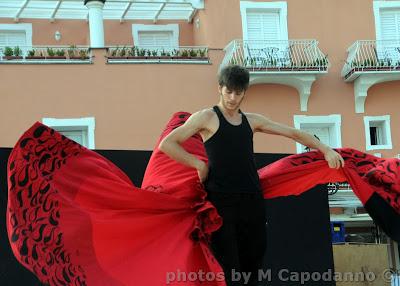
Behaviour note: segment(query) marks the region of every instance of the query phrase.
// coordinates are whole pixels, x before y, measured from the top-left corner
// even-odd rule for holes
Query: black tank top
[[[228,122],[218,107],[214,105],[213,109],[216,113],[219,119],[219,128],[204,144],[209,161],[209,172],[208,177],[204,184],[207,191],[220,192],[232,192],[239,193],[260,192],[261,190],[257,170],[255,165],[253,149],[253,133],[249,123],[245,115],[239,110],[242,117],[242,121],[240,125],[234,125]]]

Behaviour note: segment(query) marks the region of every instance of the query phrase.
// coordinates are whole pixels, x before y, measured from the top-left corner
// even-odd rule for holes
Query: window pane
[[[370,139],[371,145],[380,145],[378,144],[377,127],[375,127],[371,126],[370,129]]]

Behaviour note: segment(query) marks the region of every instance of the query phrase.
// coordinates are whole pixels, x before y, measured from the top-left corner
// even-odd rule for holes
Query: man
[[[320,150],[331,168],[339,168],[344,166],[344,160],[337,152],[322,143],[310,134],[270,120],[262,115],[253,113],[243,113],[239,109],[249,85],[249,71],[239,66],[227,66],[220,72],[218,89],[220,98],[216,106],[196,112],[181,126],[177,128],[160,142],[159,149],[175,160],[193,168],[197,169],[200,181],[205,185],[208,200],[212,202],[223,219],[223,226],[211,236],[211,248],[224,270],[227,285],[256,285],[262,261],[266,243],[264,202],[253,154],[253,133],[258,132],[285,136],[311,148]],[[183,149],[181,144],[196,133],[201,135],[209,159],[208,165]]]

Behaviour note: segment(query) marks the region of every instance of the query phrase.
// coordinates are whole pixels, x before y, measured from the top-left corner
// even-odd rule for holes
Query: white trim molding
[[[165,31],[174,33],[173,34],[173,46],[178,47],[179,47],[179,24],[154,25],[140,24],[132,24],[132,33],[133,37],[134,45],[138,46],[139,44],[139,32],[142,31],[158,31],[165,32]]]
[[[392,149],[391,129],[390,126],[390,115],[386,115],[382,116],[364,116],[365,137],[366,139],[366,150],[368,151],[375,150],[388,149]],[[371,145],[370,130],[370,122],[382,122],[383,126],[382,127],[383,129],[381,134],[382,138],[385,142],[385,144],[377,145]]]
[[[26,46],[20,49],[24,50],[24,51],[32,49],[32,24],[30,23],[20,23],[16,24],[0,24],[0,31],[25,31],[26,37]]]
[[[88,135],[87,139],[88,141],[88,146],[86,146],[90,149],[95,149],[95,137],[94,133],[95,129],[95,118],[93,117],[86,117],[82,118],[71,118],[67,119],[49,118],[42,118],[42,123],[52,128],[59,129],[57,130],[67,129],[71,127],[74,127],[83,128],[87,129]]]
[[[369,74],[370,73],[360,75],[355,81],[354,84],[355,109],[355,113],[365,113],[365,102],[368,95],[368,90],[373,86],[379,83],[388,82],[393,81],[400,80],[400,73],[385,72],[381,72],[383,73],[379,73]]]
[[[287,2],[283,1],[277,2],[260,2],[244,1],[240,1],[240,9],[242,21],[243,40],[248,41],[247,28],[247,10],[253,10],[262,11],[264,10],[269,11],[273,10],[274,11],[279,11],[280,19],[280,29],[281,27],[280,36],[280,40],[288,40],[287,14]]]
[[[382,40],[381,29],[381,13],[380,15],[381,10],[386,9],[400,9],[400,1],[389,1],[375,0],[373,3],[374,16],[375,20],[376,36],[376,40]]]
[[[189,0],[189,1],[195,9],[204,9],[205,7],[204,0]]]
[[[310,127],[328,127],[332,133],[331,142],[331,146],[329,147],[336,148],[342,148],[341,129],[341,114],[330,114],[332,115],[318,116],[298,115],[294,115],[294,125],[296,129],[300,129]],[[304,152],[301,144],[296,142],[296,150],[298,154]]]

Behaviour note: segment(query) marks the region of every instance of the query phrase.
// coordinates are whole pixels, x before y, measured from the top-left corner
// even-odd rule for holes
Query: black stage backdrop
[[[331,242],[329,219],[329,211],[327,193],[324,186],[318,186],[298,197],[284,197],[266,201],[267,224],[268,236],[264,270],[260,270],[259,277],[263,281],[260,285],[286,286],[291,285],[335,285],[335,282],[319,281],[297,281],[297,276],[300,280],[302,275],[307,279],[307,273],[317,272],[326,275],[322,277],[327,278],[329,271],[334,272],[332,247]],[[6,231],[7,183],[6,171],[7,161],[11,148],[0,148],[0,243],[1,247],[0,258],[0,286],[13,286],[20,285],[32,286],[41,285],[32,273],[18,263],[11,252]],[[125,172],[136,186],[140,186],[147,163],[152,151],[114,150],[95,150],[99,153],[113,162]],[[255,154],[256,162],[258,169],[287,155],[288,154]]]

